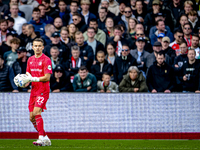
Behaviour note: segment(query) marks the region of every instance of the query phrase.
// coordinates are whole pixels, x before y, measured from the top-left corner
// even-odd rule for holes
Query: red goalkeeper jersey
[[[28,60],[27,64],[27,68],[26,72],[29,72],[32,76],[33,77],[41,77],[48,73],[52,74],[52,67],[50,58],[48,57],[44,54],[43,54],[38,58],[34,57],[36,56],[31,56]],[[50,92],[50,88],[49,81],[45,82],[32,82],[31,96],[43,95],[43,93],[48,93]]]

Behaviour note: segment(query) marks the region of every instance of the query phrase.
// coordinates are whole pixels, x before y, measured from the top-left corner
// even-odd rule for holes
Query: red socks
[[[37,126],[36,120],[35,122],[32,122],[33,125],[36,130],[38,131]]]
[[[41,115],[36,115],[35,118],[37,125],[37,129],[39,133],[39,137],[40,135],[45,136],[46,134],[44,130],[43,124],[43,120]]]

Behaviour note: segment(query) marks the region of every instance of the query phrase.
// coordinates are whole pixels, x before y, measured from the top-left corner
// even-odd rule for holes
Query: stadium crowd
[[[200,0],[66,0],[10,0],[9,5],[5,4],[0,0],[0,92],[17,92],[21,91],[30,93],[31,85],[26,88],[19,88],[14,84],[13,79],[17,74],[26,74],[27,61],[30,56],[34,55],[32,48],[32,41],[37,38],[42,38],[44,42],[44,48],[43,53],[51,59],[53,71],[50,81],[51,92],[61,92],[65,91],[72,92],[139,92],[163,92],[167,93],[174,92],[193,92],[200,93],[200,40]]]

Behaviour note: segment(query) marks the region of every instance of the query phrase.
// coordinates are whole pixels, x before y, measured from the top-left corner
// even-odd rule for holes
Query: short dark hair
[[[120,30],[122,32],[121,26],[120,25],[116,25],[116,27],[115,25],[113,30]]]
[[[50,0],[42,0],[43,3],[43,1],[50,4]]]
[[[15,37],[9,41],[11,42],[9,43],[20,44],[20,39],[16,37]]]
[[[3,56],[1,55],[0,54],[0,59],[4,60]]]
[[[41,7],[39,6],[45,7],[45,5],[43,4],[39,4],[37,8]]]
[[[165,57],[165,55],[164,51],[160,50],[162,51],[157,52],[157,55],[163,56],[162,55]]]
[[[74,13],[73,16],[77,16],[80,17],[82,16],[78,13]]]
[[[76,3],[78,7],[79,5],[80,4],[76,1],[72,0],[70,4],[71,6],[72,3]]]
[[[180,29],[177,29],[177,31],[176,29],[174,33],[176,34],[177,33],[182,33],[183,35],[183,31]]]
[[[105,56],[105,52],[103,50],[100,50],[96,53],[98,54],[103,53]]]
[[[102,75],[102,78],[105,74],[106,75],[110,76],[111,75],[106,72],[105,71]]]
[[[186,44],[187,47],[187,42],[184,40],[182,40],[179,44],[179,45],[184,44]]]
[[[128,46],[126,47],[130,48],[128,44],[126,43],[125,43],[121,46],[123,47],[124,46]]]
[[[108,9],[105,7],[101,7],[100,9],[104,9],[107,13]]]
[[[59,0],[58,5],[60,2],[64,2],[65,4],[67,3],[63,0]]]
[[[95,31],[94,27],[89,27],[87,28],[87,32],[89,29],[91,29]],[[96,33],[96,32],[95,32]]]
[[[156,21],[156,26],[158,26],[159,22],[162,22],[160,21],[165,22],[161,19],[160,19]]]
[[[85,66],[81,66],[79,69],[79,71],[83,71],[84,70],[88,71],[87,67]]]
[[[191,23],[189,22],[187,23],[186,23],[182,26],[185,27],[187,25],[189,25],[192,31],[193,28]]]
[[[8,25],[8,21],[5,19],[0,19],[0,24],[6,22],[7,26]]]
[[[44,41],[40,38],[37,38],[32,41],[34,42],[41,42],[44,46]]]
[[[33,9],[33,12],[40,12],[40,9],[37,7]]]
[[[200,38],[198,35],[199,34],[193,34],[192,37],[197,37],[199,40]]]
[[[98,25],[98,22],[96,18],[92,18],[91,20],[90,18],[90,22],[96,22]]]
[[[31,24],[26,25],[28,26],[28,29],[33,29],[33,31],[35,31],[35,27]]]

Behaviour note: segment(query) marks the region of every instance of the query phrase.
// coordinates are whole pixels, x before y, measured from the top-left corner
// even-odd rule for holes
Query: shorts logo
[[[51,65],[49,65],[48,68],[48,70],[51,70]]]
[[[40,106],[43,102],[44,100],[44,97],[39,97],[41,96],[37,97],[37,102]]]

